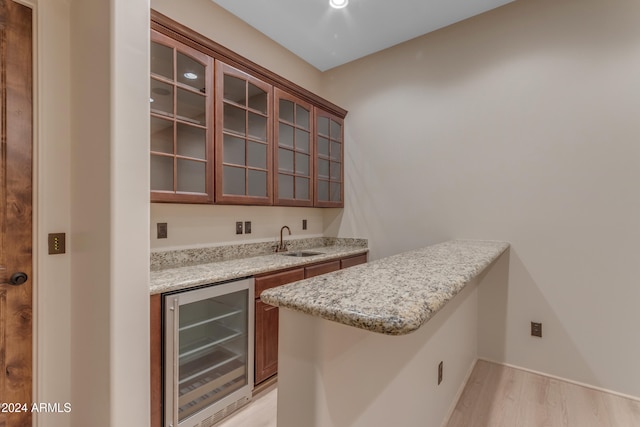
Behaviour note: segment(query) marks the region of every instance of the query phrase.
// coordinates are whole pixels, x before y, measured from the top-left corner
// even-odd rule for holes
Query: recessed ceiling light
[[[348,4],[348,0],[329,0],[329,2],[330,6],[334,8],[339,9],[346,7]]]
[[[194,80],[198,78],[197,74],[190,72],[186,72],[185,74],[184,72],[184,77],[191,80]]]

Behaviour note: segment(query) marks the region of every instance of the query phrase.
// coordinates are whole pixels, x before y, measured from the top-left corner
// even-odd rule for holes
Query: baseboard
[[[441,427],[446,427],[449,421],[466,386],[477,363],[478,359],[477,357],[471,364],[468,370],[462,383],[453,398],[449,408],[443,420]]]
[[[481,360],[519,370],[543,376],[565,382],[590,389],[624,398],[639,402],[640,402],[640,397],[630,395],[600,387],[554,375],[549,374],[515,365],[497,361],[486,358],[479,358],[476,360]]]

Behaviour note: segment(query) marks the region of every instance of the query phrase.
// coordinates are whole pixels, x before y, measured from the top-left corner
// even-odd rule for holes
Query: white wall
[[[509,286],[503,289],[480,289],[480,355],[640,397],[640,340],[636,340],[640,315],[636,265],[640,255],[639,137],[640,89],[640,3],[632,0],[601,1],[597,0],[519,1],[326,73],[326,94],[350,112],[346,122],[346,207],[337,233],[369,238],[372,258],[457,237],[506,240],[512,243]],[[543,339],[529,337],[529,321],[543,322]]]
[[[70,289],[70,255],[47,255],[47,234],[59,232],[70,233],[70,115],[70,89],[69,2],[64,0],[40,1],[35,9],[36,23],[36,101],[35,146],[36,162],[35,210],[36,226],[35,235],[36,260],[36,285],[34,291],[34,337],[35,365],[34,402],[71,402],[70,367],[71,316]],[[58,427],[70,426],[70,414],[62,413],[51,414],[33,414],[37,426]]]
[[[148,81],[149,59],[148,0],[86,0],[70,2],[71,152],[71,346],[70,350],[71,376],[71,426],[144,426],[149,424],[149,211],[148,192],[149,160]]]
[[[374,426],[433,427],[443,425],[477,357],[478,280],[474,279],[471,283],[421,328],[411,334],[400,336],[391,336],[371,332],[286,309],[280,309],[279,336],[278,405],[277,423],[279,427],[370,427]],[[444,361],[443,382],[438,386],[438,363]]]
[[[179,247],[214,245],[224,243],[242,243],[274,239],[283,225],[288,225],[291,229],[294,237],[306,237],[322,235],[324,231],[322,208],[296,208],[190,205],[152,204],[151,211],[151,249],[171,249]],[[171,0],[152,0],[151,7],[161,13],[173,19],[231,50],[297,84],[312,92],[320,93],[321,72],[259,32],[210,0],[187,0],[178,2]],[[252,235],[235,235],[235,221],[252,221]],[[156,240],[156,226],[157,222],[167,222],[169,230],[168,239]],[[304,231],[300,228],[302,219],[308,219],[308,230]]]

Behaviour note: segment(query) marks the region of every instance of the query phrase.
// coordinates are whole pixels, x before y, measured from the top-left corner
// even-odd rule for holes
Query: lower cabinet
[[[278,358],[278,308],[264,303],[260,298],[260,294],[267,289],[367,262],[367,253],[335,260],[313,264],[303,267],[273,272],[261,275],[255,276],[255,321],[254,365],[255,386],[277,374]],[[150,369],[151,427],[161,427],[163,423],[164,412],[163,379],[163,349],[162,308],[161,295],[157,294],[150,297]]]
[[[367,254],[354,256],[310,265],[305,267],[269,273],[255,277],[256,300],[255,313],[255,354],[254,361],[255,365],[254,372],[256,386],[273,376],[277,373],[278,359],[278,308],[264,303],[260,300],[260,295],[264,290],[300,280],[317,276],[367,262]]]

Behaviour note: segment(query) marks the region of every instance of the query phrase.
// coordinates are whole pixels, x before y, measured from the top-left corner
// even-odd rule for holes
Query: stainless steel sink
[[[293,252],[281,252],[280,255],[295,257],[306,257],[318,255],[322,255],[324,253],[319,252],[307,251],[297,251]]]

